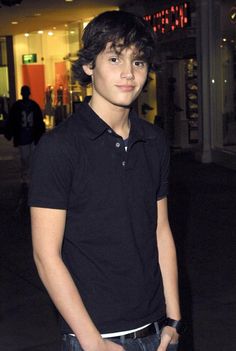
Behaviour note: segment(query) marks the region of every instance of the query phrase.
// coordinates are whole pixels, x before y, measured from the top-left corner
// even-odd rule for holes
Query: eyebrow
[[[110,54],[122,55],[122,51],[126,49],[126,47],[123,48],[118,46],[112,46],[110,47],[105,49],[104,52],[104,53],[109,55]],[[136,52],[132,52],[132,58],[134,59],[141,60],[146,62],[145,54],[137,50]]]

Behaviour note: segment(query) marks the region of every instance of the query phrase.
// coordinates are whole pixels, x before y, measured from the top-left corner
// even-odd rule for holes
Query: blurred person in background
[[[22,186],[27,188],[29,183],[29,175],[32,156],[33,151],[35,146],[38,142],[40,138],[45,131],[45,124],[43,120],[43,115],[39,105],[33,100],[29,98],[30,94],[31,94],[30,87],[26,85],[21,87],[21,91],[22,99],[17,100],[12,106],[5,124],[4,133],[5,137],[9,140],[13,139],[13,145],[19,148],[21,165],[21,178]]]

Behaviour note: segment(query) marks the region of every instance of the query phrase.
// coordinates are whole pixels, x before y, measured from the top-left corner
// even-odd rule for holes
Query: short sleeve
[[[31,175],[28,202],[29,206],[60,209],[67,209],[73,170],[72,161],[72,155],[66,142],[49,132],[41,138],[39,143],[36,147],[34,153],[32,163]]]
[[[169,144],[166,137],[164,133],[162,133],[160,137],[160,141],[159,148],[161,150],[160,161],[160,166],[159,164],[160,170],[160,183],[157,194],[157,201],[160,200],[168,195],[169,177],[169,173],[170,155],[170,151]]]

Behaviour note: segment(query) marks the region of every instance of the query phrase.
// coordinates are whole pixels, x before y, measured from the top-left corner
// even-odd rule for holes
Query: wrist
[[[186,330],[186,326],[183,320],[181,319],[176,320],[171,318],[168,318],[167,316],[165,325],[173,328],[176,329],[177,333],[180,335],[184,334]]]
[[[100,334],[96,335],[95,335],[87,337],[83,340],[83,338],[78,338],[80,344],[83,350],[88,351],[93,350],[97,350],[101,349],[101,345],[103,342],[103,340]]]

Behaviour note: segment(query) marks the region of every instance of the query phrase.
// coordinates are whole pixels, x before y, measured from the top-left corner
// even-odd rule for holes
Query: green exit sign
[[[22,55],[22,60],[23,64],[36,63],[37,61],[37,54],[24,54],[26,55]]]

